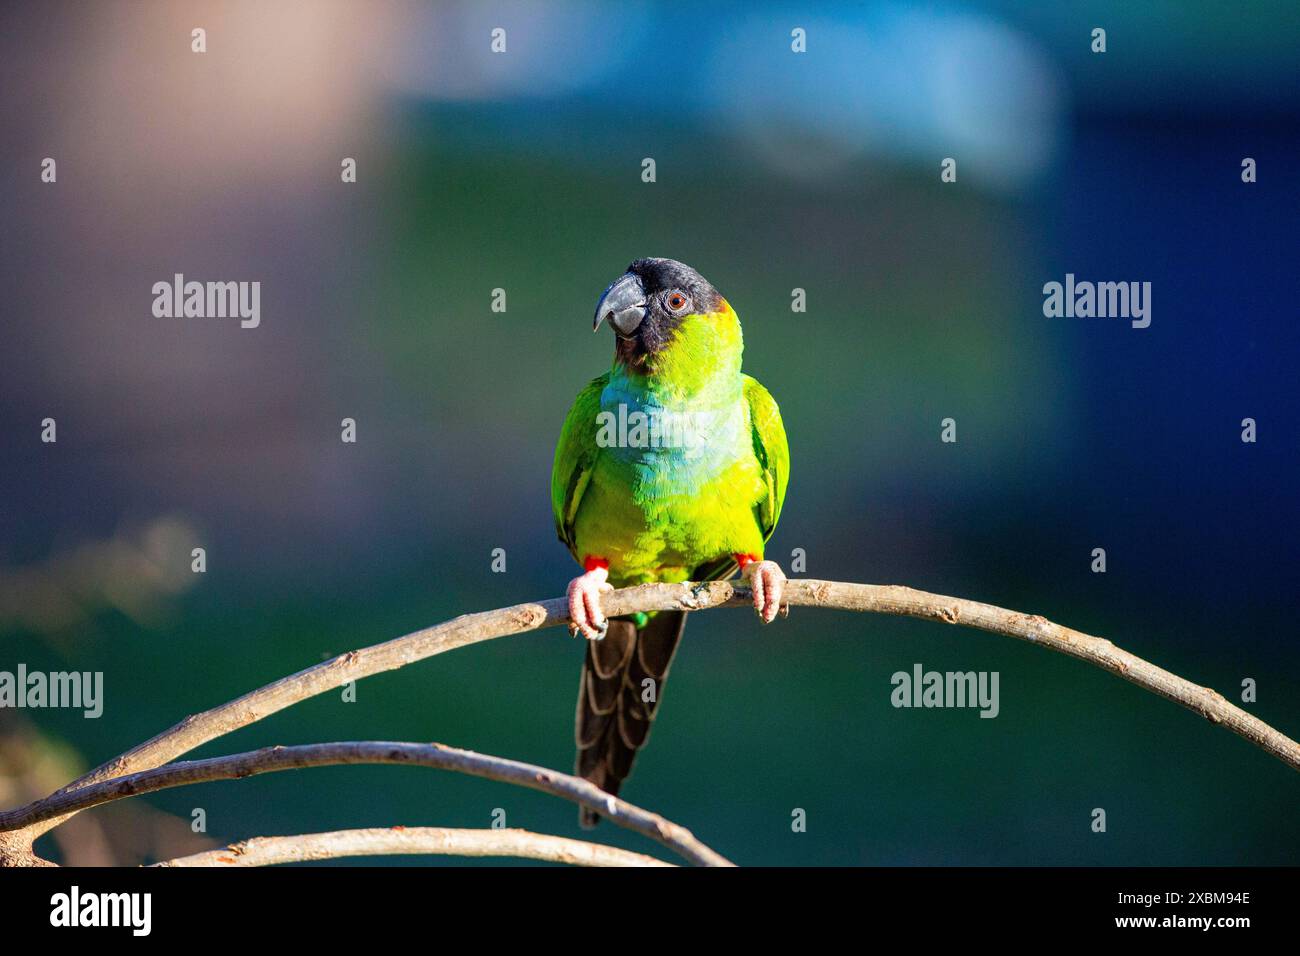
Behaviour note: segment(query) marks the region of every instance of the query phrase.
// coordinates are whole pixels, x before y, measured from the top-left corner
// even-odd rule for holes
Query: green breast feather
[[[552,478],[552,505],[558,535],[579,563],[590,555],[610,561],[611,580],[618,584],[655,580],[726,577],[735,570],[732,553],[761,553],[777,522],[788,482],[789,450],[777,405],[764,387],[751,377],[742,375],[741,403],[746,428],[722,462],[714,461],[705,471],[669,454],[640,457],[597,445],[597,420],[610,379],[609,373],[592,381],[577,398],[565,422],[557,449]]]

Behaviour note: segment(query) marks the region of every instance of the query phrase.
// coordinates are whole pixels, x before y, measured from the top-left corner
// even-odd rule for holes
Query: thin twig
[[[688,829],[611,795],[584,779],[525,763],[441,745],[398,742],[366,741],[270,747],[244,753],[175,763],[59,793],[21,809],[0,814],[0,828],[21,827],[121,799],[188,784],[237,779],[268,772],[346,764],[403,764],[445,769],[533,788],[570,800],[600,813],[612,822],[659,841],[694,864],[709,866],[731,866],[730,862],[699,841]]]
[[[976,602],[894,586],[845,583],[804,579],[788,581],[786,597],[788,604],[907,616],[972,627],[1023,640],[1084,660],[1177,703],[1242,736],[1295,769],[1300,769],[1300,744],[1232,704],[1210,688],[1199,686],[1118,648],[1110,641],[1057,625],[1039,617]],[[566,600],[562,598],[471,614],[376,645],[345,654],[272,683],[232,701],[191,717],[70,783],[61,793],[165,763],[207,742],[255,722],[290,705],[352,681],[485,640],[569,623]],[[738,583],[716,582],[705,584],[649,584],[602,594],[602,607],[609,616],[656,610],[699,610],[750,603],[749,589]],[[0,858],[25,859],[35,839],[64,819],[58,816],[9,834],[0,832]]]
[[[364,856],[432,854],[472,857],[514,857],[591,867],[666,867],[672,864],[641,854],[593,843],[516,829],[485,830],[424,827],[397,827],[347,830],[291,836],[256,837],[221,848],[157,863],[157,867],[204,867],[217,866],[254,867],[317,860]]]

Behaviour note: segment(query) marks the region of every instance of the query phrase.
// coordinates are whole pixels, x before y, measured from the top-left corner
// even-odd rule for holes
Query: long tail
[[[686,612],[668,611],[656,613],[639,631],[630,619],[611,619],[604,640],[588,642],[577,705],[575,737],[577,746],[576,774],[589,780],[611,794],[617,794],[623,781],[629,776],[637,751],[646,744],[668,672],[685,625]],[[586,808],[580,808],[580,824],[587,829],[594,827],[600,817]]]

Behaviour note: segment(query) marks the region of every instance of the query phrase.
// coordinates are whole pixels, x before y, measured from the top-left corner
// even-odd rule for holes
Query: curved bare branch
[[[789,604],[915,617],[950,624],[960,624],[1025,641],[1084,660],[1177,703],[1238,734],[1294,768],[1300,770],[1300,744],[1232,704],[1215,691],[1181,678],[1115,646],[1110,641],[1057,625],[1043,618],[973,601],[928,593],[907,587],[804,580],[789,580],[785,596]],[[561,598],[470,614],[379,644],[345,654],[272,683],[232,701],[191,717],[70,783],[61,793],[160,765],[204,743],[253,723],[292,704],[366,676],[394,669],[457,648],[503,636],[569,623],[566,601]],[[749,604],[750,592],[743,584],[723,581],[704,584],[647,584],[602,595],[602,606],[609,617],[654,610],[697,610]],[[21,858],[29,854],[33,840],[63,820],[57,816],[12,833],[0,833],[0,857]]]
[[[645,855],[598,844],[516,829],[486,830],[421,827],[396,827],[347,830],[291,836],[256,837],[221,848],[153,864],[159,867],[254,867],[337,858],[391,855],[448,855],[470,857],[510,857],[540,860],[572,865],[602,867],[664,867],[674,865]]]
[[[0,813],[0,830],[28,826],[117,800],[179,786],[211,781],[239,779],[263,773],[342,764],[404,764],[450,770],[540,790],[592,809],[617,824],[657,840],[695,864],[709,866],[731,866],[726,859],[696,839],[688,829],[609,794],[587,780],[534,765],[437,744],[372,741],[270,747],[244,753],[176,763],[58,793],[15,811]]]

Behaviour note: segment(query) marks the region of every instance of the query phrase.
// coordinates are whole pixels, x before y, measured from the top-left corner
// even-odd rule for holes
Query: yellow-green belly
[[[597,461],[574,522],[578,558],[597,557],[609,561],[610,581],[617,586],[654,581],[672,582],[688,580],[700,565],[738,553],[761,555],[764,543],[753,507],[767,493],[757,461],[750,454],[723,468],[710,467],[707,474],[668,454],[634,461],[608,454]]]

